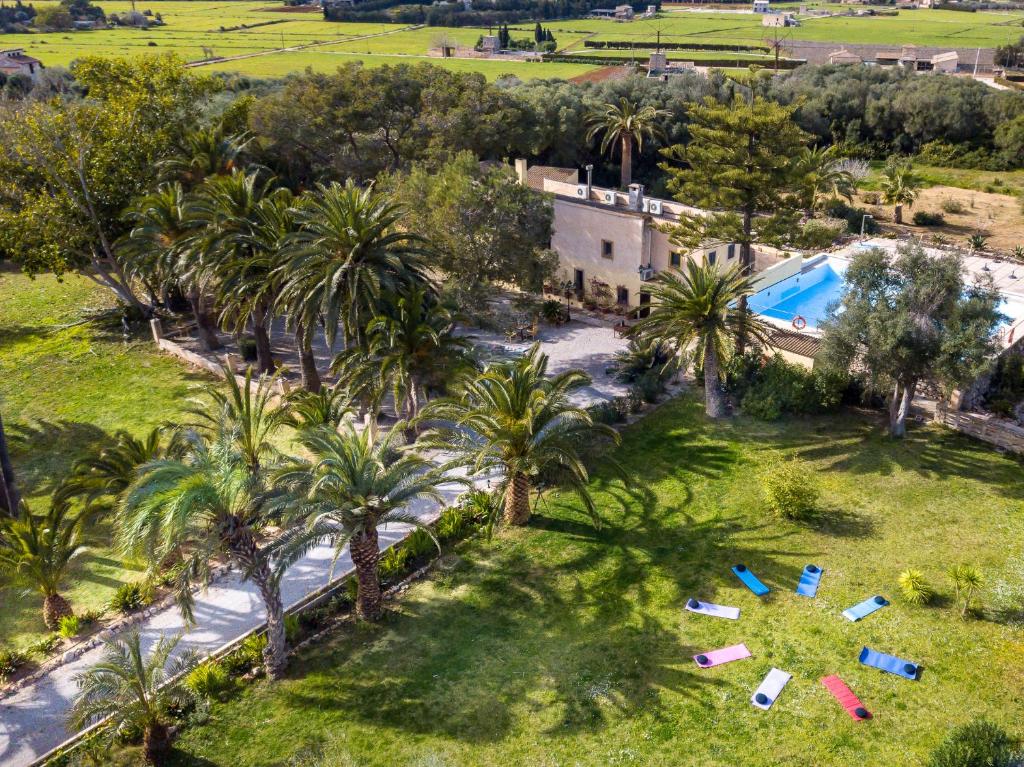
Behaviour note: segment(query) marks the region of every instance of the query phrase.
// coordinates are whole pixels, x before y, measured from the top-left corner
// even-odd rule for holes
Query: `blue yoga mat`
[[[811,563],[804,568],[800,578],[796,591],[797,594],[813,598],[816,594],[822,573],[821,569]]]
[[[863,647],[859,659],[861,663],[915,681],[918,679],[919,665],[894,656],[872,650],[867,647]]]
[[[770,589],[762,583],[747,569],[745,565],[739,564],[731,568],[734,573],[755,595],[761,596],[768,593]]]
[[[844,611],[842,615],[850,620],[855,622],[859,620],[889,604],[889,602],[880,596],[874,596]]]

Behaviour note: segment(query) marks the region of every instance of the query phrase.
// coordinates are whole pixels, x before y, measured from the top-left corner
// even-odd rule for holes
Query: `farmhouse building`
[[[14,48],[12,49],[0,50],[0,72],[6,76],[19,75],[24,75],[37,80],[44,67],[39,60],[25,54],[23,48]]]
[[[646,197],[642,184],[631,184],[627,193],[579,182],[574,169],[528,167],[525,160],[516,160],[516,171],[521,183],[554,195],[554,231],[550,247],[559,255],[560,281],[571,282],[578,297],[591,296],[600,289],[617,305],[642,308],[651,301],[646,287],[658,272],[683,265],[684,260],[697,260],[727,268],[739,262],[740,247],[734,243],[707,243],[693,250],[674,245],[659,226],[678,221],[680,213],[701,215],[702,211],[674,201]],[[781,258],[777,250],[755,247],[755,271],[759,271]]]
[[[769,0],[753,0],[753,13],[770,13],[770,4]]]
[[[834,65],[851,64],[860,64],[864,62],[862,57],[843,48],[829,54],[829,63]]]
[[[782,27],[799,26],[799,22],[792,13],[767,13],[762,16],[762,26],[767,27]]]

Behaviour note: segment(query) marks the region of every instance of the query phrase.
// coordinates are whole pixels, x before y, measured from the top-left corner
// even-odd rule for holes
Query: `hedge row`
[[[584,40],[584,47],[591,48],[624,49],[634,48],[638,49],[693,50],[726,51],[770,52],[770,47],[762,45],[691,43],[646,41]]]
[[[631,65],[630,61],[620,58],[593,56],[576,56],[569,54],[543,54],[543,61],[548,62],[587,64],[609,66],[624,66]],[[718,68],[733,68],[738,65],[742,67],[753,64],[769,69],[774,67],[774,62],[768,59],[761,61],[742,60],[723,58],[721,59],[702,59],[693,63],[701,67]],[[779,59],[779,69],[794,69],[806,62],[802,60]]]

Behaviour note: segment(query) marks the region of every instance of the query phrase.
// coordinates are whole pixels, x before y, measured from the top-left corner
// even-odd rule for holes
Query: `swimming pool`
[[[828,257],[811,268],[791,276],[752,295],[748,300],[749,309],[763,316],[789,323],[800,317],[807,322],[805,330],[814,331],[828,315],[830,305],[835,304],[841,299],[844,287],[844,275],[849,262],[843,259]]]

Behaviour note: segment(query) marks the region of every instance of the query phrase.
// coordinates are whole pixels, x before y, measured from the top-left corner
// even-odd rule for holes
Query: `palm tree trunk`
[[[198,337],[203,348],[207,351],[215,351],[221,349],[222,345],[217,335],[216,328],[209,314],[205,309],[203,297],[198,289],[194,288],[189,291],[189,301],[197,327]]]
[[[356,572],[358,586],[356,608],[357,616],[368,621],[377,621],[382,613],[382,597],[379,578],[378,565],[380,555],[377,530],[374,528],[350,539],[350,552]]]
[[[263,652],[265,670],[269,679],[274,680],[282,678],[287,664],[288,653],[284,623],[284,609],[279,587],[272,577],[269,566],[265,560],[254,571],[253,578],[259,589],[267,613],[267,645]]]
[[[60,620],[64,617],[72,615],[73,611],[68,601],[61,594],[53,594],[44,598],[43,609],[43,620],[49,630],[54,631],[59,630],[60,624]]]
[[[632,174],[632,155],[633,143],[632,136],[628,135],[622,136],[621,150],[622,158],[621,162],[620,181],[621,188],[625,190],[631,182]]]
[[[716,419],[722,417],[725,413],[725,407],[724,398],[719,378],[719,363],[717,353],[713,345],[707,343],[704,356],[704,377],[706,408],[706,415],[710,418]]]
[[[508,481],[505,491],[503,522],[508,525],[521,526],[526,524],[529,520],[531,513],[529,501],[530,485],[528,477],[522,473],[516,473]]]
[[[13,467],[9,454],[2,418],[0,416],[0,510],[4,511],[14,518],[18,515],[20,504],[20,496],[16,485]]]
[[[740,244],[740,261],[741,273],[749,278],[754,272],[754,257],[751,243],[754,212],[753,207],[746,207],[743,212],[742,222],[744,239]],[[744,354],[747,340],[747,331],[744,319],[748,308],[748,296],[742,295],[737,303],[737,307],[741,315],[741,323],[736,340],[736,353],[740,355]]]
[[[259,373],[264,374],[271,374],[274,370],[272,351],[269,333],[265,322],[260,313],[254,311],[252,318],[253,334],[256,342],[257,362]]]
[[[319,392],[321,388],[321,381],[316,364],[315,356],[312,347],[312,334],[307,334],[303,325],[300,321],[296,324],[295,335],[295,341],[300,360],[301,376],[303,388],[310,392],[315,393]]]
[[[147,763],[158,767],[163,764],[170,749],[170,735],[166,726],[161,722],[154,722],[145,728],[143,738],[144,759]]]
[[[896,204],[894,207],[894,220],[896,224],[902,224],[902,204]]]

